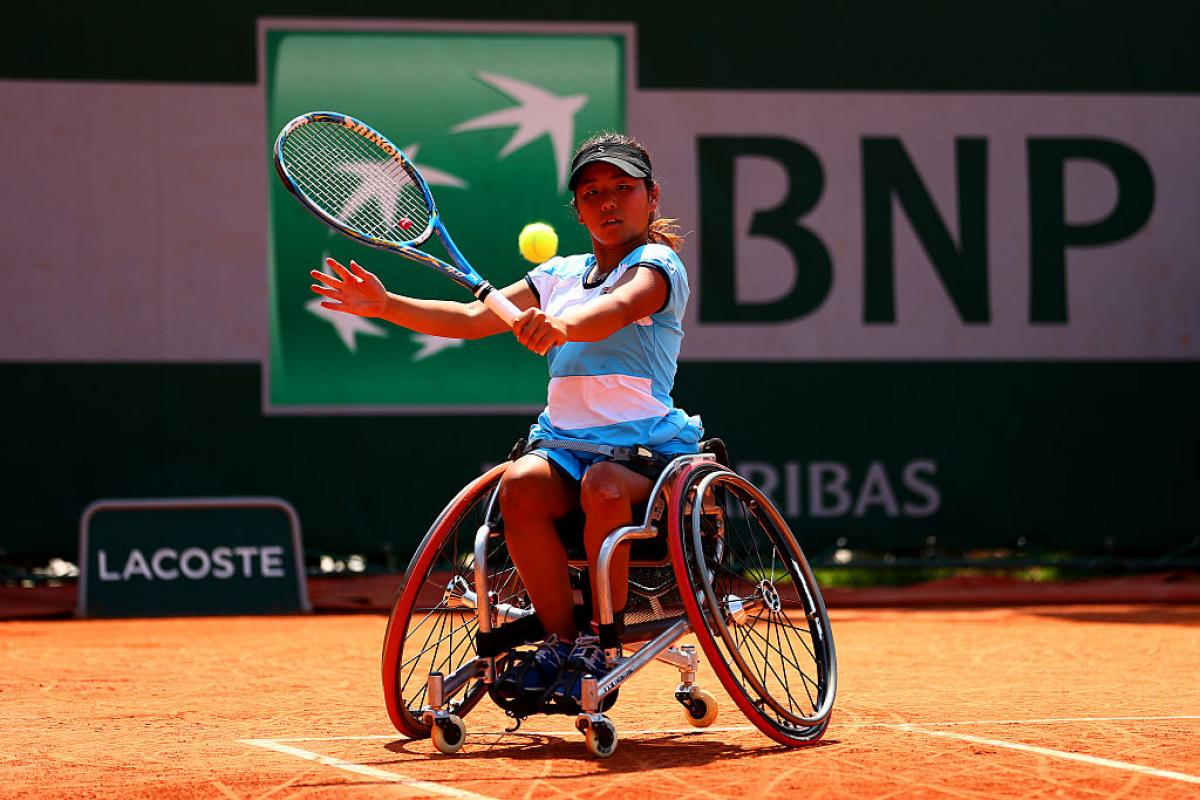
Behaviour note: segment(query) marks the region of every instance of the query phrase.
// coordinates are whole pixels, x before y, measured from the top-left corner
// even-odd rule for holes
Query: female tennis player
[[[584,142],[573,156],[569,184],[578,218],[591,237],[593,252],[550,259],[502,291],[522,312],[511,329],[520,343],[549,361],[548,405],[531,428],[526,449],[503,475],[499,498],[508,549],[548,636],[531,658],[521,660],[498,677],[495,688],[505,697],[552,695],[560,705],[578,704],[583,674],[602,672],[605,657],[594,636],[577,628],[565,549],[553,522],[581,508],[585,516],[584,541],[593,582],[601,543],[615,528],[633,523],[633,506],[647,499],[655,478],[674,455],[696,452],[703,431],[700,420],[675,407],[671,397],[689,289],[685,269],[676,252],[683,241],[671,220],[660,217],[660,192],[647,150],[632,137],[606,132]],[[378,278],[352,260],[348,268],[329,258],[335,276],[314,270],[313,291],[327,298],[323,307],[363,316],[377,317],[424,334],[468,339],[503,333],[507,325],[482,304],[416,299],[388,292]],[[615,555],[611,568],[613,607],[619,618],[628,594],[628,544]]]

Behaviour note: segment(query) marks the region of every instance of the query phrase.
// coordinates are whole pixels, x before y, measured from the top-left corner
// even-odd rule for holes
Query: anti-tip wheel
[[[588,750],[596,757],[605,758],[611,756],[617,747],[618,739],[616,727],[610,720],[593,721],[585,733],[585,740]]]
[[[709,692],[692,686],[690,693],[690,698],[687,702],[683,702],[685,719],[693,726],[699,728],[705,728],[711,726],[716,720],[719,709],[716,697]]]
[[[436,719],[431,729],[431,736],[436,749],[445,754],[454,754],[461,749],[466,739],[466,728],[462,719],[454,715],[449,715],[448,717]]]

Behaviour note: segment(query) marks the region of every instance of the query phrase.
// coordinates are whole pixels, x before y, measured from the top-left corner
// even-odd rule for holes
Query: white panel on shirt
[[[652,379],[621,375],[598,375],[594,376],[570,376],[551,378],[548,389],[548,410],[551,424],[560,429],[574,430],[645,419],[662,417],[671,410],[652,396]]]

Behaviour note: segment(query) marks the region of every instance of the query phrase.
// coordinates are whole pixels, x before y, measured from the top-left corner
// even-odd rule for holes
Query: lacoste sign
[[[280,613],[309,611],[298,516],[289,504],[277,498],[198,498],[194,499],[106,500],[94,502],[82,514],[80,529],[80,573],[78,615],[95,617]]]

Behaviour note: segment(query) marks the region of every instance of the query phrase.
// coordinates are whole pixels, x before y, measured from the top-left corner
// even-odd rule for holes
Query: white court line
[[[960,721],[920,723],[858,723],[832,727],[853,728],[886,728],[944,738],[955,739],[1128,771],[1200,785],[1200,777],[1116,760],[946,731],[927,730],[929,726],[944,726],[1081,723],[1090,722],[1200,720],[1200,715],[1171,715],[1167,716],[1126,716]],[[396,740],[399,734],[237,740],[242,743],[265,748],[365,776],[409,786],[432,793],[464,800],[495,800],[490,797],[319,754],[283,743],[371,740]],[[755,731],[754,726],[745,726],[651,730],[618,731],[625,736],[676,734],[693,734]],[[497,731],[477,732],[476,736],[578,736],[578,730],[554,731],[526,730],[517,732]]]
[[[294,747],[269,739],[246,739],[238,741],[244,744],[261,747],[376,779],[404,785],[429,793],[465,800],[497,800],[492,797],[431,782],[417,779],[365,765],[361,765]]]
[[[1172,771],[1158,769],[1132,763],[1017,743],[980,737],[952,732],[928,730],[913,726],[899,726],[902,730],[938,737],[958,739],[974,743],[1009,749],[1069,760],[1181,781],[1187,783],[1200,784],[1200,777]]]
[[[924,722],[916,723],[866,723],[844,727],[881,727],[908,728],[914,726],[933,727],[986,725],[1041,724],[1075,723],[1084,722],[1200,720],[1200,715],[1172,715],[1170,716],[1123,716],[1022,719]]]
[[[373,740],[396,740],[397,734],[380,735],[321,737],[303,737],[272,739],[240,739],[239,743],[260,747],[361,775],[407,786],[431,793],[464,800],[497,800],[492,797],[431,782],[317,753],[287,744],[285,742],[319,742]],[[755,730],[752,725],[731,727],[712,727],[705,729],[690,727],[686,729],[622,731],[625,736],[696,733],[709,732],[735,732]],[[475,736],[578,736],[580,731],[573,729],[568,731],[537,731],[533,730],[510,733],[506,731],[478,732]]]
[[[849,729],[877,727],[895,729],[908,729],[918,725],[924,727],[971,726],[980,725],[1053,724],[1089,722],[1156,721],[1200,720],[1200,715],[1172,715],[1168,716],[1122,716],[992,720],[944,721],[911,723],[864,723],[832,724],[831,729]],[[716,727],[702,728],[638,730],[627,731],[619,729],[618,733],[624,736],[693,733],[708,732],[747,732],[757,730],[753,725]],[[351,736],[279,738],[261,741],[286,742],[352,741],[357,740],[392,740],[404,738],[400,733]],[[573,736],[578,734],[578,730],[544,730],[524,729],[516,733],[523,735]],[[496,736],[509,735],[509,731],[478,731],[470,735]]]

